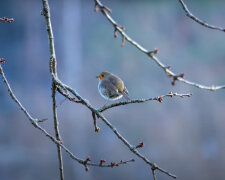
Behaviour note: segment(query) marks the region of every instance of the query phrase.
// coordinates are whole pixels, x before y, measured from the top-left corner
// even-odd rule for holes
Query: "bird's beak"
[[[99,76],[96,76],[96,78],[99,78]]]

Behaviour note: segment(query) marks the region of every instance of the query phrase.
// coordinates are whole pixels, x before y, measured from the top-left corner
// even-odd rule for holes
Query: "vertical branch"
[[[59,141],[61,141],[61,139],[59,131],[58,122],[57,111],[56,98],[56,94],[57,90],[56,85],[54,81],[52,81],[52,93],[53,109],[54,125],[55,132],[56,138]],[[60,176],[61,180],[64,180],[63,165],[62,154],[61,150],[61,146],[58,144],[57,143],[58,158],[59,162]]]
[[[52,96],[53,108],[54,126],[56,138],[59,141],[61,141],[61,139],[58,124],[57,110],[56,103],[56,96],[57,88],[56,84],[54,80],[54,77],[57,77],[57,71],[56,67],[57,63],[56,58],[54,44],[54,38],[53,33],[50,16],[50,10],[48,2],[48,0],[42,0],[43,6],[42,14],[45,18],[47,29],[49,41],[49,45],[50,61],[50,65],[49,65],[51,76],[52,74]],[[63,163],[62,156],[61,147],[58,143],[57,145],[58,156],[59,164],[60,176],[61,180],[64,180]]]

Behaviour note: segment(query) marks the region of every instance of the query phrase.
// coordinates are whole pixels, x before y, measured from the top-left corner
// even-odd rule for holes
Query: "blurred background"
[[[176,86],[171,86],[171,81],[159,67],[148,57],[126,42],[124,48],[120,47],[121,37],[113,38],[113,27],[100,12],[95,13],[93,0],[55,0],[50,2],[52,22],[54,32],[59,78],[65,83],[74,88],[95,107],[99,107],[105,104],[105,100],[99,95],[97,88],[98,81],[95,77],[101,72],[107,70],[121,77],[124,81],[130,93],[130,98],[142,98],[153,97],[166,94],[170,91],[181,93],[194,93],[191,98],[171,98],[164,99],[163,103],[153,102],[116,107],[104,113],[109,120],[117,129],[131,144],[136,145],[143,140],[145,146],[139,151],[161,167],[176,175],[183,180],[200,180],[223,179],[225,175],[225,130],[225,95],[224,90],[213,92],[199,89],[177,82]],[[187,18],[178,1],[154,0],[143,0],[135,1],[117,0],[111,1],[106,0],[101,1],[112,9],[112,15],[118,23],[126,27],[126,33],[146,48],[150,50],[159,49],[158,58],[164,63],[172,66],[172,70],[178,73],[184,72],[187,79],[207,85],[225,84],[225,52],[224,47],[225,37],[223,32],[208,29]],[[5,58],[4,71],[13,90],[20,101],[35,118],[49,118],[41,125],[53,135],[53,126],[51,95],[51,80],[49,72],[49,61],[48,40],[44,18],[40,14],[42,7],[41,0],[30,1],[26,0],[1,0],[0,17],[12,17],[16,20],[11,24],[0,22],[0,56]],[[98,124],[101,129],[100,133],[95,133],[91,113],[84,106],[66,101],[58,107],[59,127],[63,142],[74,154],[84,159],[89,155],[94,163],[104,158],[108,163],[135,158],[137,162],[114,168],[101,168],[91,167],[87,173],[83,166],[72,160],[67,154],[63,152],[65,179],[104,180],[118,179],[143,180],[152,178],[150,168],[127,149],[107,126],[99,120]],[[10,97],[1,79],[0,84],[0,176],[2,180],[22,180],[59,179],[57,152],[55,145],[39,131],[35,129]],[[225,27],[224,16],[225,1],[191,0],[186,2],[193,14],[211,24]],[[157,172],[158,179],[163,180],[171,178],[161,173]],[[58,103],[64,99],[61,95],[57,95]]]

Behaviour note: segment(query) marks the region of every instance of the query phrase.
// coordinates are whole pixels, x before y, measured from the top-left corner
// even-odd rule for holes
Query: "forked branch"
[[[81,159],[77,157],[64,145],[63,145],[62,141],[57,140],[57,139],[48,133],[44,128],[39,125],[39,123],[47,119],[39,119],[33,118],[30,114],[22,104],[17,98],[11,88],[6,78],[1,65],[0,63],[0,74],[7,89],[11,98],[18,106],[22,111],[34,127],[41,131],[42,133],[54,143],[58,146],[59,146],[74,160],[83,165],[84,165],[86,170],[87,166],[106,167],[117,167],[120,165],[126,164],[130,162],[134,162],[135,160],[133,159],[124,161],[124,160],[119,161],[121,162],[114,162],[114,165],[112,165],[112,162],[108,163],[109,164],[105,163],[107,161],[105,160],[100,160],[100,163],[94,163],[90,162],[90,160],[87,161],[87,157],[86,159]]]

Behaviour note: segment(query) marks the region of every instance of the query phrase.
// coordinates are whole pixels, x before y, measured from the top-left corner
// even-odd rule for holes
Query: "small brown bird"
[[[122,98],[123,96],[127,99],[125,100],[130,100],[129,96],[128,91],[124,85],[123,81],[117,76],[109,72],[103,72],[97,77],[99,80],[98,89],[100,94],[104,99],[109,100],[116,100]]]

